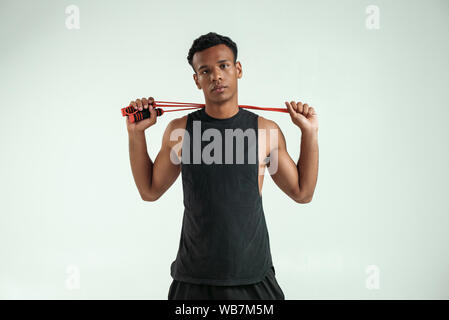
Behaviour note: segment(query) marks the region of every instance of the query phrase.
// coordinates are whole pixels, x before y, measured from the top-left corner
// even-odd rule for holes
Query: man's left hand
[[[318,131],[318,120],[317,115],[313,107],[311,107],[307,104],[303,104],[300,102],[290,101],[292,102],[285,102],[286,105],[291,117],[293,123],[299,127],[303,133],[307,132],[311,132]]]

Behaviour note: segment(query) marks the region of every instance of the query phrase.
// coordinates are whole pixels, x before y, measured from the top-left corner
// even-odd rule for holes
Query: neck
[[[238,113],[239,109],[237,98],[237,97],[231,99],[226,101],[219,102],[213,101],[208,101],[206,98],[205,108],[205,112],[210,116],[214,118],[220,119],[224,119],[229,118],[233,116]]]

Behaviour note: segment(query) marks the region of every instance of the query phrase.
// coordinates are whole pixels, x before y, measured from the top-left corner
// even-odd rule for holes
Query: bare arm
[[[165,192],[174,182],[179,175],[181,169],[181,165],[170,158],[170,153],[173,152],[173,147],[176,141],[170,141],[170,134],[180,123],[180,119],[175,119],[168,124],[163,136],[161,148],[154,162],[148,156],[145,136],[143,132],[129,133],[129,147],[131,166],[135,182],[142,199],[146,201],[154,201],[160,198]],[[174,159],[179,159],[179,157]]]
[[[311,202],[316,186],[318,174],[319,159],[318,136],[318,132],[302,132],[300,156],[296,166],[299,177],[299,193],[298,198],[304,203]]]
[[[133,123],[127,119],[127,125],[129,140],[129,151],[132,173],[141,198],[146,201],[155,201],[173,184],[180,172],[180,161],[175,152],[174,161],[171,161],[170,154],[174,149],[173,147],[177,141],[171,141],[170,136],[173,130],[179,126],[185,129],[185,117],[172,120],[167,126],[163,136],[161,148],[154,162],[150,158],[147,151],[147,144],[145,134],[145,130],[157,123],[156,111],[153,109],[154,97],[148,99],[144,98],[131,101],[130,105],[134,106],[135,109],[141,110],[149,108],[152,117]]]
[[[318,130],[314,128],[307,130],[302,130],[300,156],[296,164],[290,156],[287,151],[285,138],[279,126],[273,121],[267,120],[267,126],[275,136],[273,145],[270,144],[270,160],[268,169],[275,183],[290,197],[298,203],[307,203],[312,200],[317,181],[319,159],[318,136]],[[270,142],[271,138],[272,133],[270,133]]]
[[[140,131],[136,132],[129,132],[128,136],[129,144],[129,153],[132,172],[134,179],[136,185],[140,194],[141,198],[144,199],[149,192],[151,186],[152,174],[154,164],[147,152],[147,145],[144,131]]]

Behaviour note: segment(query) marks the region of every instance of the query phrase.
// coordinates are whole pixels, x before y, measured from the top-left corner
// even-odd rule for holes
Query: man
[[[136,123],[127,122],[131,166],[134,179],[142,199],[146,201],[157,201],[182,173],[185,210],[178,253],[171,266],[172,283],[168,295],[168,299],[285,299],[283,292],[276,280],[262,203],[262,185],[266,167],[276,184],[295,202],[305,204],[312,200],[318,176],[318,120],[314,108],[300,102],[285,102],[292,121],[302,132],[300,157],[296,165],[287,152],[285,139],[278,125],[274,122],[238,106],[238,81],[242,76],[242,65],[237,60],[237,46],[230,38],[211,32],[200,37],[193,42],[187,58],[194,71],[193,78],[198,89],[204,91],[205,107],[170,121],[165,130],[161,148],[154,162],[148,156],[144,130],[158,122],[154,108],[154,98],[143,98],[130,102],[138,110],[150,108],[151,117]]]

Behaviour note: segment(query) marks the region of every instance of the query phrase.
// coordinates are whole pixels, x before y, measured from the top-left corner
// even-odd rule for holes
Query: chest
[[[180,161],[182,158],[182,163],[191,164],[254,164],[258,163],[260,166],[264,166],[265,160],[269,154],[269,136],[267,139],[264,128],[254,130],[229,130],[224,131],[214,130],[206,130],[201,133],[195,130],[189,131],[185,131],[177,145],[176,154]]]

